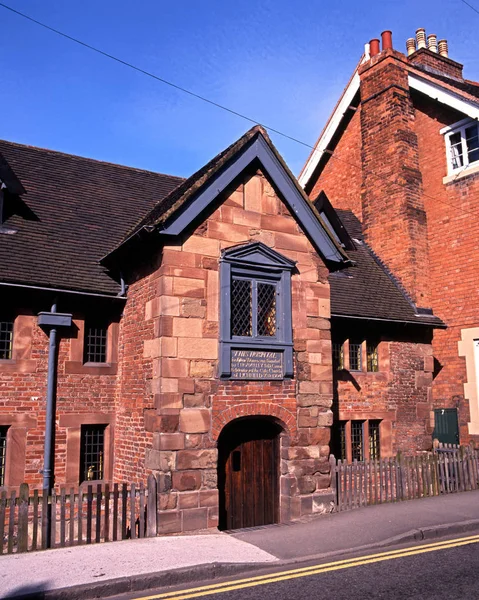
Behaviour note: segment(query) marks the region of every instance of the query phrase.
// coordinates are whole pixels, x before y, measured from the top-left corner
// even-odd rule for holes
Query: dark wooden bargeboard
[[[238,379],[261,380],[280,379],[284,379],[283,357],[283,353],[276,351],[236,350],[232,350],[231,355],[231,378]]]

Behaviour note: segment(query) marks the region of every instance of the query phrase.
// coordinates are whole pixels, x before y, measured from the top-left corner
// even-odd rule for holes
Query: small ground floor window
[[[81,425],[81,432],[80,463],[80,482],[103,479],[104,475],[104,457],[105,435],[106,425]]]
[[[380,440],[380,428],[381,420],[373,419],[339,421],[333,426],[332,439],[332,448],[336,458],[350,462],[355,460],[359,461],[379,459],[381,455]]]

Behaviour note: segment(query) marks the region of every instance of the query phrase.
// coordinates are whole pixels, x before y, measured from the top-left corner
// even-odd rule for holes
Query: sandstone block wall
[[[262,172],[248,174],[237,188],[228,192],[211,215],[179,245],[164,246],[156,269],[130,286],[128,303],[121,338],[123,361],[121,368],[122,387],[118,397],[117,435],[119,439],[116,473],[120,477],[136,468],[142,474],[141,455],[138,465],[128,449],[137,437],[145,450],[144,472],[157,472],[160,483],[161,530],[166,533],[216,526],[218,517],[217,464],[217,439],[224,426],[234,419],[249,415],[267,415],[282,424],[281,451],[281,516],[285,521],[321,509],[321,500],[330,483],[328,463],[332,394],[329,287],[326,268]],[[297,270],[292,277],[292,289],[295,377],[273,382],[223,381],[218,378],[219,320],[219,258],[223,249],[248,241],[260,241],[297,262]],[[141,344],[140,380],[135,377],[128,364],[131,344]],[[150,392],[142,396],[144,383]],[[143,424],[136,421],[143,413]]]

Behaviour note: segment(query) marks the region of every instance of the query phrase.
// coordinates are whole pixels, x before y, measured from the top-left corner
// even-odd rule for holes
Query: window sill
[[[37,360],[33,359],[2,359],[0,362],[0,373],[4,372],[8,373],[11,372],[24,373],[28,373],[35,372],[37,367]]]
[[[459,172],[448,175],[443,178],[443,184],[447,184],[452,183],[470,175],[479,173],[479,162],[466,168]]]
[[[117,375],[117,363],[84,363],[77,361],[67,361],[65,364],[65,374],[79,374],[102,375]]]

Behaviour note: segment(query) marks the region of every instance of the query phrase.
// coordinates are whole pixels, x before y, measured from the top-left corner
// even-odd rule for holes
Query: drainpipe
[[[46,409],[45,439],[44,448],[43,483],[43,490],[47,489],[49,493],[53,487],[53,457],[52,448],[54,447],[55,423],[56,378],[57,362],[57,327],[51,327],[49,334],[49,346],[48,363],[47,386]],[[55,301],[51,308],[51,314],[57,313],[57,305]]]
[[[49,345],[46,400],[46,416],[44,450],[43,477],[43,493],[47,492],[49,496],[54,486],[54,444],[55,440],[56,396],[56,382],[58,350],[57,345],[57,334],[59,328],[64,328],[71,327],[72,321],[72,314],[58,313],[56,299],[51,308],[51,312],[40,312],[38,315],[38,325],[49,330]],[[51,505],[48,505],[46,520],[46,530],[47,534],[46,547],[48,548],[56,541],[51,539]]]

